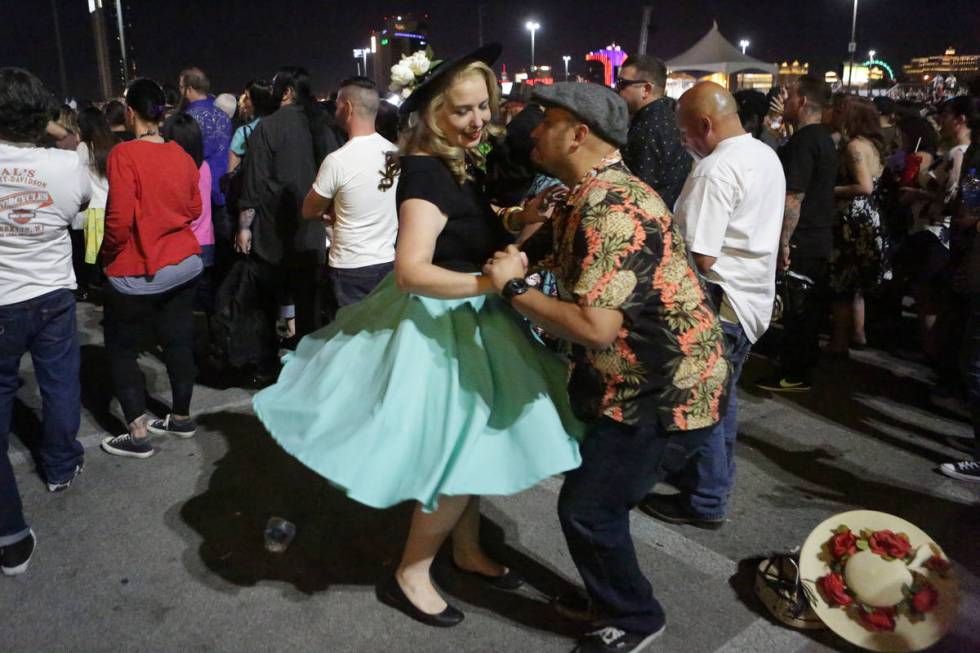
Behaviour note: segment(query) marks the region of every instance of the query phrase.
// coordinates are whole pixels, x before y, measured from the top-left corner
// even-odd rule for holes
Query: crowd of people
[[[430,626],[453,627],[465,617],[438,592],[429,574],[434,556],[449,538],[455,570],[505,592],[522,586],[520,573],[493,560],[481,547],[479,496],[513,494],[563,472],[558,518],[586,592],[555,599],[559,614],[596,624],[575,647],[580,653],[640,651],[664,630],[666,617],[632,550],[628,513],[638,505],[658,520],[721,529],[736,476],[737,386],[747,354],[782,322],[771,375],[750,381],[771,392],[808,392],[819,358],[846,359],[852,349],[893,345],[894,327],[911,297],[920,330],[915,355],[935,369],[937,402],[967,408],[977,434],[973,459],[943,464],[940,471],[962,481],[980,481],[980,254],[973,242],[980,227],[980,152],[972,139],[980,128],[980,101],[968,93],[929,104],[837,94],[810,76],[766,94],[699,82],[676,101],[665,96],[667,68],[653,56],[630,56],[612,88],[578,81],[501,92],[493,68],[501,49],[493,44],[437,64],[420,58],[414,80],[399,83],[400,108],[387,104],[370,78],[347,78],[330,100],[317,100],[307,71],[293,66],[248,83],[239,97],[213,94],[207,73],[196,67],[180,71],[176,86],[139,78],[105,106],[56,106],[41,82],[25,69],[0,68],[0,471],[0,556],[4,575],[25,572],[38,538],[26,521],[7,451],[20,360],[31,353],[43,402],[38,468],[51,492],[67,491],[83,468],[84,451],[76,439],[81,409],[76,301],[96,301],[104,307],[104,339],[112,384],[128,429],[101,442],[106,454],[145,460],[155,453],[152,436],[193,437],[197,428],[191,404],[199,366],[216,364],[263,389],[254,397],[255,412],[281,447],[362,504],[382,508],[409,500],[417,503],[400,563],[378,586],[379,600]],[[170,414],[149,416],[138,354],[157,344],[172,387]],[[679,494],[652,494],[660,480],[670,480]]]

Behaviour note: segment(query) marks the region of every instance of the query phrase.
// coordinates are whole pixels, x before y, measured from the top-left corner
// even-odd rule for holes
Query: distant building
[[[619,71],[628,56],[626,52],[622,50],[620,46],[614,43],[603,49],[593,52],[588,53],[585,58],[587,62],[597,62],[603,66],[603,74],[601,80],[589,80],[605,84],[607,86],[613,87]],[[587,72],[591,69],[587,65]]]
[[[583,76],[586,81],[598,84],[606,84],[606,71],[605,66],[601,61],[593,60],[587,60],[585,63],[585,72]]]
[[[910,63],[903,66],[903,73],[912,78],[920,78],[933,77],[938,74],[944,75],[953,74],[960,76],[966,75],[968,76],[980,73],[980,54],[964,55],[958,55],[953,47],[948,47],[944,54],[931,56],[913,58]]]
[[[388,91],[391,79],[390,75],[391,67],[400,61],[401,57],[409,55],[417,51],[426,49],[428,45],[428,14],[419,19],[410,14],[385,17],[385,26],[379,31],[371,31],[371,53],[368,58],[373,59],[373,68],[368,69],[373,73],[368,75],[374,79],[383,95]]]
[[[778,74],[778,85],[787,86],[795,82],[801,77],[809,74],[809,64],[805,62],[801,64],[799,61],[795,60],[792,63],[782,62],[779,67]]]
[[[735,88],[739,90],[746,89],[752,89],[766,92],[775,85],[786,86],[790,85],[809,72],[809,64],[795,60],[791,63],[784,61],[779,66],[777,76],[775,80],[772,74],[763,72],[748,72],[735,75]]]
[[[529,85],[550,85],[554,83],[552,66],[546,65],[541,66],[535,66],[532,73],[530,75],[525,71],[515,74],[514,79],[515,82],[522,82]]]

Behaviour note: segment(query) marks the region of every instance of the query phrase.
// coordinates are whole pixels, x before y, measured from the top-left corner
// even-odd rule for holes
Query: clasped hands
[[[515,278],[523,278],[527,275],[528,259],[526,254],[513,245],[509,245],[505,250],[496,252],[492,258],[488,259],[483,267],[482,271],[485,276],[489,277],[496,292],[500,293],[507,282]]]

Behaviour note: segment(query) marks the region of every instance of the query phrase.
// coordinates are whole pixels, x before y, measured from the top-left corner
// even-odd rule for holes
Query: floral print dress
[[[849,198],[838,205],[838,218],[834,230],[834,249],[831,259],[830,287],[837,293],[863,292],[867,294],[878,289],[887,276],[886,240],[880,217],[880,178],[874,178],[872,194]]]

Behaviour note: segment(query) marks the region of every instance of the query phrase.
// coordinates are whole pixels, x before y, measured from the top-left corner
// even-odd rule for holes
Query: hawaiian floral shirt
[[[569,382],[570,397],[579,417],[590,421],[604,416],[626,424],[649,423],[656,418],[669,431],[684,431],[713,426],[719,419],[719,406],[729,372],[725,356],[723,335],[719,321],[692,266],[684,242],[661,198],[648,186],[630,172],[617,151],[592,170],[570,192],[567,202],[524,247],[535,267],[555,274],[560,298],[584,306],[620,309],[625,319],[617,340],[605,350],[590,350],[578,345],[571,345],[572,372]]]

